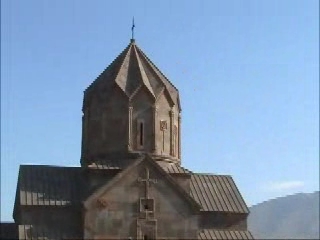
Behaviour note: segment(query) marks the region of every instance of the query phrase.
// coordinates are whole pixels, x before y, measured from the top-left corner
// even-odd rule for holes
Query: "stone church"
[[[13,215],[15,224],[2,225],[2,236],[10,234],[7,229],[11,228],[11,235],[21,239],[133,239],[254,239],[247,229],[248,208],[231,176],[195,173],[183,167],[181,161],[181,107],[178,90],[164,75],[136,44],[133,38],[130,43],[100,75],[84,91],[82,125],[81,167],[74,167],[35,165],[20,165]]]

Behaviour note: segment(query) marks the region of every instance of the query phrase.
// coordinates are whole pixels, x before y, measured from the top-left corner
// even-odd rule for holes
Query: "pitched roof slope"
[[[190,190],[191,190],[190,194],[202,207],[202,211],[215,211],[222,212],[245,213],[249,213],[249,210],[244,201],[231,176],[217,175],[193,174],[191,177]]]
[[[99,76],[96,80],[92,82],[90,86],[86,89],[85,93],[87,93],[94,89],[98,86],[105,90],[114,85],[118,86],[127,96],[128,98],[132,98],[135,93],[141,86],[145,86],[154,99],[157,99],[160,94],[165,90],[166,90],[172,102],[180,107],[179,96],[177,88],[173,85],[146,55],[135,43],[135,41],[131,41],[130,43],[118,56]]]
[[[18,180],[17,197],[16,201],[18,201],[19,205],[41,205],[60,206],[69,205],[79,200],[80,192],[78,187],[81,176],[79,167],[59,167],[55,166],[33,165],[21,165],[20,167]]]

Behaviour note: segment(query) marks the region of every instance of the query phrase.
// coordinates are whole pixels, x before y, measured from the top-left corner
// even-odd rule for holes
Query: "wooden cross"
[[[150,183],[157,183],[157,179],[151,179],[150,176],[149,170],[150,169],[146,168],[145,169],[146,176],[145,179],[144,179],[140,177],[138,178],[138,182],[144,182],[145,184],[145,199],[147,200],[149,197],[149,191]]]

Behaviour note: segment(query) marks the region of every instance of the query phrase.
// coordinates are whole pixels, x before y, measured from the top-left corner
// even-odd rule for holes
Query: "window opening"
[[[140,200],[140,211],[143,212],[154,212],[154,199],[147,199],[143,198],[141,199]]]
[[[140,122],[140,127],[139,125],[140,129],[140,146],[143,146],[143,142],[144,138],[143,140],[144,133],[144,129],[143,122]]]
[[[145,139],[144,135],[146,130],[145,128],[145,124],[144,119],[137,119],[136,126],[136,145],[139,150],[142,150],[144,147],[144,143]]]

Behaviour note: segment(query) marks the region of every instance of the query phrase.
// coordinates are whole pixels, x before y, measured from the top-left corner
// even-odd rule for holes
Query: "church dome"
[[[180,122],[180,115],[181,109],[178,90],[164,75],[137,45],[133,39],[129,44],[101,74],[90,85],[84,92],[83,111],[83,123],[81,163],[87,165],[102,159],[105,160],[113,156],[120,158],[129,154],[144,153],[153,155],[157,161],[161,160],[180,162],[181,153],[180,142],[181,131]]]
[[[147,89],[150,94],[155,101],[163,91],[166,91],[172,102],[174,104],[181,110],[180,106],[178,90],[168,79],[155,65],[137,45],[134,40],[131,40],[130,44],[125,48],[103,72],[98,76],[96,80],[91,83],[89,87],[85,90],[84,107],[90,99],[91,92],[94,92],[99,89],[107,93],[109,89],[116,85],[127,96],[128,100],[132,99],[137,90],[143,86]]]

